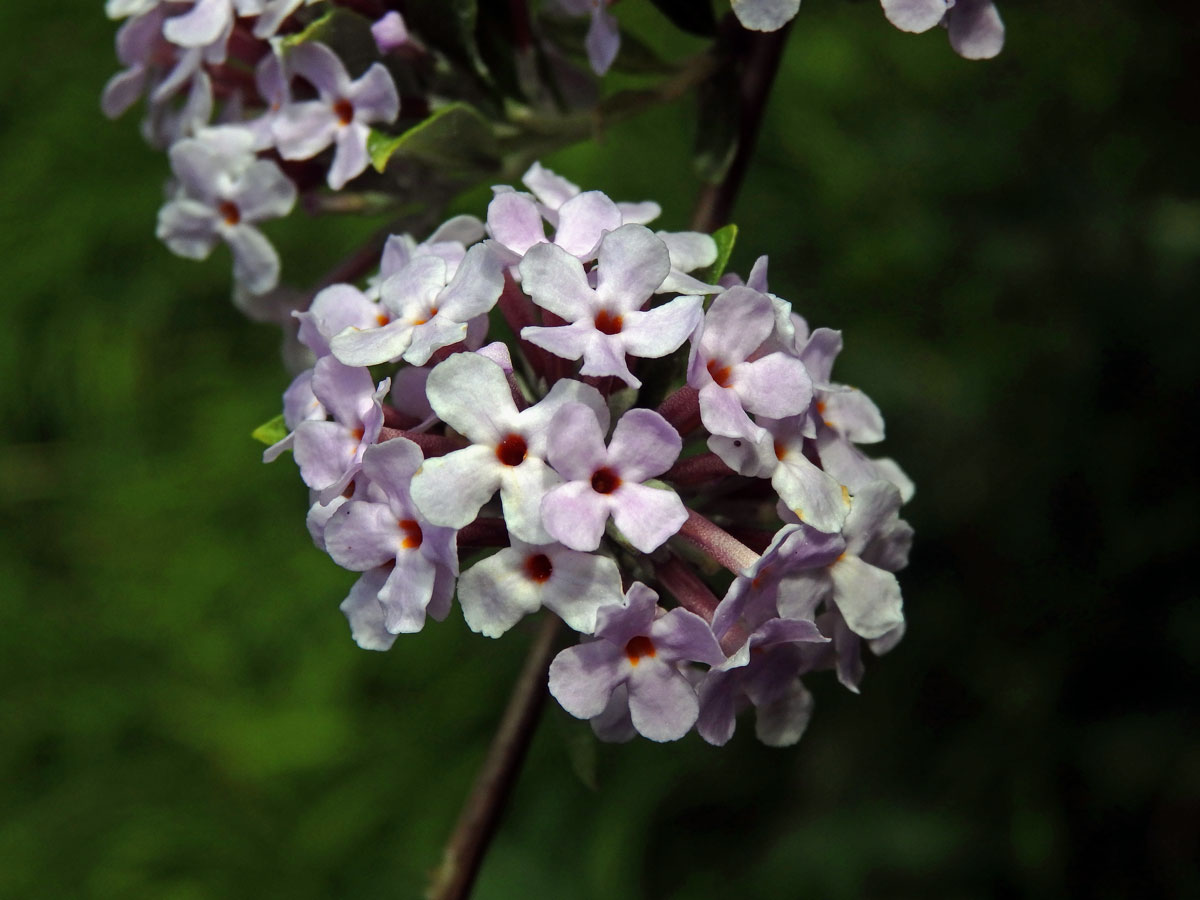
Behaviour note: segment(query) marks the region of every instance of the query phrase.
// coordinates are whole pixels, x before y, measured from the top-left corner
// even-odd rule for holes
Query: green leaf
[[[280,414],[254,429],[251,433],[252,438],[268,446],[272,446],[277,443],[290,433],[285,423],[283,414]]]
[[[737,238],[738,230],[736,224],[730,223],[717,230],[712,236],[717,246],[717,257],[713,264],[704,274],[701,280],[709,284],[714,284],[724,274],[732,253]]]
[[[716,21],[712,9],[711,0],[651,0],[654,6],[675,25],[682,30],[704,37],[710,37],[716,33]]]
[[[500,160],[492,125],[478,110],[468,104],[459,102],[438,109],[428,117],[399,136],[392,136],[373,131],[368,138],[368,150],[373,166],[382,173],[394,155],[404,157],[431,165],[440,170],[457,172],[468,171],[485,173],[495,171]]]

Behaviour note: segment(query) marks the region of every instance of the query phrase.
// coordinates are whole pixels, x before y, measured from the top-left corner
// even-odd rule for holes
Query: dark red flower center
[[[621,484],[621,480],[618,474],[608,467],[603,467],[595,471],[591,479],[591,485],[596,492],[603,494],[609,494],[616,490]]]
[[[527,577],[538,583],[544,583],[550,578],[553,572],[553,566],[551,560],[544,554],[537,554],[527,558],[524,563],[524,567]]]
[[[731,367],[727,366],[722,366],[718,360],[710,360],[707,364],[706,368],[710,375],[717,384],[724,388],[729,386],[729,381],[731,374]]]
[[[595,315],[594,324],[595,328],[602,333],[609,335],[620,333],[623,327],[623,320],[621,315],[612,315],[606,310],[602,310]]]
[[[398,526],[404,534],[401,544],[404,549],[416,549],[420,547],[423,541],[423,534],[421,529],[419,523],[414,520],[407,519],[398,521]]]
[[[504,464],[510,466],[520,465],[526,457],[527,451],[526,441],[519,435],[514,433],[506,436],[496,447],[497,458]]]
[[[333,111],[339,122],[343,126],[348,125],[352,122],[354,115],[354,108],[351,102],[343,98],[336,101],[333,105]]]
[[[218,213],[227,225],[234,226],[240,223],[241,219],[240,211],[237,205],[230,201],[225,200],[218,203]]]
[[[656,656],[656,649],[651,639],[646,636],[639,635],[630,639],[625,648],[625,653],[631,664],[636,666],[644,656],[652,658]]]

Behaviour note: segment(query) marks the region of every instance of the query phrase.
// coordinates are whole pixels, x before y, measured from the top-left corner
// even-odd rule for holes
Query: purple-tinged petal
[[[626,483],[613,495],[612,512],[615,525],[630,543],[642,552],[649,553],[661,546],[666,540],[678,532],[688,517],[687,509],[674,491],[654,488],[634,483]]]
[[[622,743],[630,741],[638,735],[633,725],[628,706],[628,690],[623,682],[613,690],[608,703],[603,712],[591,719],[590,724],[593,732],[599,740],[611,743]]]
[[[338,129],[335,136],[335,154],[327,176],[327,183],[333,190],[340,190],[348,182],[364,172],[369,164],[370,160],[367,150],[367,142],[370,131],[369,126],[356,121]]]
[[[256,21],[253,31],[254,37],[264,40],[274,37],[282,23],[301,6],[304,0],[269,0],[263,6],[263,11]]]
[[[496,195],[489,204],[487,215],[487,230],[496,241],[519,255],[525,255],[533,246],[546,241],[543,220],[535,202],[527,195],[512,191],[508,191]]]
[[[573,256],[583,260],[591,259],[605,234],[621,227],[621,214],[613,201],[600,191],[587,191],[567,200],[558,211],[558,225],[554,238],[554,243]]]
[[[344,97],[350,86],[350,80],[343,63],[336,53],[327,46],[315,41],[306,41],[292,48],[288,60],[293,71],[302,76],[316,87],[323,97],[334,99]]]
[[[611,503],[605,496],[597,493],[587,481],[574,481],[554,487],[548,491],[542,500],[541,515],[544,528],[553,539],[576,551],[592,551],[599,547],[609,515]]]
[[[537,200],[551,210],[557,210],[567,201],[581,192],[580,188],[565,178],[544,167],[538,162],[534,162],[522,177],[522,181],[537,198]]]
[[[605,447],[604,432],[596,415],[590,407],[576,403],[565,403],[557,411],[550,422],[546,459],[568,481],[585,481],[591,478],[593,473],[608,462],[610,456]],[[617,432],[622,428],[618,422]]]
[[[596,295],[608,311],[624,313],[638,310],[669,274],[671,266],[667,246],[648,229],[640,225],[624,225],[605,236],[598,253],[597,282]]]
[[[183,47],[205,47],[215,43],[224,31],[232,26],[233,12],[229,0],[197,0],[191,10],[184,14],[168,19],[163,25],[163,34],[170,42]]]
[[[643,583],[635,581],[626,593],[626,602],[605,607],[597,611],[596,636],[620,648],[624,648],[632,638],[648,634],[658,609],[658,596],[656,592]]]
[[[256,228],[250,225],[243,224],[227,229],[225,236],[234,257],[234,279],[252,293],[261,294],[274,289],[278,283],[280,268],[280,261],[277,253],[267,238]]]
[[[709,235],[701,232],[673,232],[659,231],[654,234],[666,244],[672,269],[682,272],[690,272],[703,267],[711,266],[716,260],[718,251],[715,240]]]
[[[674,352],[695,332],[703,317],[703,298],[698,296],[683,296],[645,312],[637,311],[624,313],[624,328],[620,335],[625,351],[631,355],[643,358],[660,358]]]
[[[866,485],[855,492],[849,514],[845,522],[844,533],[847,543],[847,552],[859,557],[874,536],[882,532],[891,521],[895,521],[902,502],[898,489],[888,481],[876,481]]]
[[[308,159],[320,153],[334,141],[338,127],[337,118],[329,105],[320,101],[307,101],[285,105],[272,121],[272,130],[277,148],[282,157],[289,160]]]
[[[622,478],[628,481],[641,482],[661,474],[673,465],[682,449],[682,439],[676,429],[655,411],[647,409],[632,409],[625,413],[615,427],[608,451],[608,461],[618,468]]]
[[[801,414],[807,410],[812,400],[813,393],[812,382],[804,365],[800,360],[777,351],[753,361],[734,365],[732,373],[732,381],[745,409],[749,412],[777,419]]]
[[[299,467],[302,479],[311,489],[322,491],[339,482],[354,463],[359,449],[359,438],[353,435],[350,428],[336,422],[322,422],[311,421],[301,423],[296,428],[294,442],[294,456]]]
[[[892,651],[899,643],[904,636],[906,629],[905,623],[902,623],[881,637],[868,642],[870,648],[875,655],[880,656]]]
[[[597,75],[605,75],[615,58],[619,49],[620,37],[617,20],[608,11],[605,3],[594,4],[591,22],[585,40],[585,47],[591,67]]]
[[[882,7],[889,22],[901,30],[912,33],[923,33],[941,22],[947,11],[953,4],[953,0],[881,0]]]
[[[582,265],[579,260],[558,246],[550,244],[539,244],[529,248],[519,266],[523,288],[533,299],[536,304],[568,321],[572,321],[591,316],[599,304],[595,293],[588,284]]]
[[[183,199],[169,202],[159,210],[156,234],[175,254],[191,259],[206,259],[217,242],[216,226],[219,219],[214,210],[206,204],[193,200]]]
[[[495,363],[477,354],[457,353],[435,367],[429,377],[426,390],[431,406],[442,420],[476,444],[497,444],[514,428],[517,412],[504,371]]]
[[[400,108],[399,96],[393,80],[386,67],[377,61],[371,65],[361,77],[348,86],[343,97],[354,105],[354,119],[360,123],[378,122],[391,123],[397,118]]]
[[[566,711],[577,718],[592,718],[603,713],[616,686],[624,680],[624,673],[621,668],[622,649],[601,639],[570,647],[560,652],[550,664],[548,681],[550,692]]]
[[[594,387],[572,379],[562,379],[555,383],[548,394],[534,406],[521,412],[518,417],[518,422],[527,440],[530,454],[542,458],[546,455],[550,423],[561,407],[568,403],[580,403],[590,408],[600,424],[602,431],[607,431],[609,424],[609,411],[605,400]]]
[[[553,539],[543,526],[540,510],[543,498],[550,489],[561,483],[560,477],[540,458],[530,455],[519,465],[512,467],[502,465],[500,486],[502,507],[506,526],[510,534],[523,541],[536,544],[548,543]]]
[[[799,679],[795,679],[787,692],[780,698],[771,703],[758,707],[756,714],[756,735],[761,742],[770,747],[782,747],[794,745],[799,741],[806,729],[812,713],[814,703],[812,695],[806,690]]]
[[[915,484],[892,458],[879,458],[872,461],[879,474],[884,480],[888,480],[899,489],[903,503],[908,503],[915,494]]]
[[[806,367],[814,383],[818,385],[829,385],[833,364],[843,348],[843,342],[841,332],[833,329],[819,328],[814,330],[798,352],[799,357]]]
[[[590,321],[583,319],[576,323],[564,326],[525,326],[520,333],[520,338],[538,347],[564,359],[571,360],[579,360],[593,346],[596,330]]]
[[[884,439],[884,420],[876,404],[860,390],[853,388],[846,388],[839,390],[826,390],[819,393],[818,410],[825,424],[837,430],[849,440],[858,444],[879,442]]]
[[[393,515],[407,514],[410,501],[409,488],[412,476],[423,464],[422,450],[414,443],[404,438],[393,438],[367,447],[363,457],[363,471],[373,484],[381,488],[392,503]]]
[[[716,297],[706,316],[700,340],[700,357],[703,363],[715,361],[722,366],[731,366],[748,358],[771,334],[774,329],[775,317],[773,304],[768,296],[736,285]]]
[[[833,583],[829,568],[822,568],[796,572],[786,576],[781,580],[776,601],[779,614],[782,618],[802,620],[812,619],[818,606],[832,595]]]
[[[329,341],[329,349],[339,361],[348,366],[360,367],[378,364],[399,358],[410,346],[414,330],[410,323],[397,319],[381,327],[364,328],[354,325],[348,326]]]
[[[696,725],[697,731],[705,741],[716,746],[724,746],[733,735],[736,725],[736,702],[738,698],[738,673],[711,670],[698,689],[700,711]]]
[[[540,585],[528,577],[523,566],[523,556],[515,547],[500,551],[474,565],[463,574],[458,583],[458,595],[464,618],[471,630],[489,637],[498,638],[526,615],[536,611],[541,607]]]
[[[622,214],[622,220],[624,224],[638,224],[645,225],[657,219],[662,213],[661,207],[658,203],[651,201],[643,201],[641,202],[619,202],[617,205]]]
[[[469,249],[451,280],[437,298],[439,312],[458,322],[465,322],[469,319],[490,311],[496,304],[504,285],[504,268],[500,260],[487,244],[477,244]]]
[[[344,366],[332,357],[324,357],[315,364],[312,384],[314,393],[339,423],[352,428],[361,425],[361,411],[369,404],[376,388],[367,369]]]
[[[630,674],[627,681],[630,711],[634,727],[646,738],[659,742],[677,740],[687,733],[695,723],[699,714],[699,704],[695,689],[674,666],[654,658],[643,658]]]
[[[759,439],[764,430],[753,423],[743,408],[741,401],[734,390],[720,387],[711,383],[700,389],[699,400],[702,423],[712,434],[755,441]]]
[[[770,33],[779,29],[796,15],[800,5],[800,0],[731,0],[733,10],[739,21],[746,29]]]
[[[412,329],[412,341],[403,356],[404,360],[415,366],[424,366],[437,350],[464,341],[467,335],[467,324],[450,320],[448,317],[438,314],[431,320]]]
[[[952,48],[963,58],[974,60],[994,58],[1002,50],[1005,36],[1005,28],[997,10],[991,0],[958,0],[949,12],[948,21],[949,38]]]
[[[840,531],[851,507],[848,494],[837,481],[816,466],[799,450],[787,449],[772,476],[772,485],[779,494],[782,500],[800,521],[821,532],[831,533]]]
[[[492,448],[477,444],[441,457],[427,459],[412,479],[411,497],[421,514],[433,524],[451,528],[462,528],[476,518],[480,509],[493,495],[500,485],[502,464],[498,461]]]
[[[656,620],[651,626],[649,635],[655,646],[658,658],[665,662],[688,661],[700,662],[712,666],[719,665],[727,659],[708,623],[696,614],[681,608],[675,608]]]
[[[286,216],[293,208],[297,195],[296,186],[280,169],[275,163],[267,160],[258,160],[250,165],[239,177],[233,191],[226,198],[236,204],[242,221],[253,222]]]
[[[409,39],[408,30],[400,13],[393,9],[372,24],[371,31],[378,50],[382,54],[386,54],[408,43]]]
[[[326,524],[324,538],[327,552],[340,566],[355,571],[367,571],[395,560],[402,551],[401,542],[405,534],[398,525],[395,515],[386,504],[360,501],[352,501],[342,505]]]
[[[390,649],[395,640],[395,635],[389,633],[384,626],[384,613],[377,596],[389,573],[387,569],[377,569],[366,573],[356,581],[349,594],[339,607],[350,624],[352,637],[356,644],[363,649],[384,651]]]
[[[379,594],[379,600],[384,612],[386,630],[393,634],[418,632],[423,629],[426,617],[426,609],[433,593],[437,570],[434,564],[417,551],[403,552],[397,559],[395,566]]]
[[[845,555],[828,570],[834,586],[834,600],[851,630],[862,637],[869,639],[879,638],[903,622],[902,601],[899,585],[894,575],[867,563],[852,555]]]
[[[553,571],[543,590],[542,603],[561,618],[570,628],[588,635],[596,630],[598,609],[623,602],[620,572],[614,561],[602,555],[570,550],[547,548],[552,561]]]
[[[147,73],[144,67],[137,65],[114,74],[105,85],[102,95],[101,109],[110,120],[119,117],[139,99],[146,87]]]
[[[378,325],[382,310],[379,305],[367,299],[361,291],[349,284],[334,284],[318,292],[307,311],[295,314],[300,323],[298,338],[318,356],[330,355],[329,339],[348,328],[364,329]]]

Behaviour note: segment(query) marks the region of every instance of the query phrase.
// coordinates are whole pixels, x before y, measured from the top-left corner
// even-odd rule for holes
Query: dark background
[[[1200,760],[1193,704],[1200,624],[1195,581],[1183,563],[1196,544],[1195,445],[1185,436],[1196,415],[1200,178],[1197,174],[1197,20],[1190,4],[1002,3],[1009,41],[999,60],[973,64],[954,57],[941,33],[910,37],[888,26],[876,4],[805,0],[740,207],[736,269],[769,252],[773,286],[813,323],[845,329],[838,375],[876,398],[888,420],[887,450],[916,478],[916,547],[903,582],[910,634],[893,654],[871,666],[860,698],[816,677],[817,714],[799,746],[775,751],[755,744],[749,720],[724,750],[698,740],[599,748],[590,788],[586,726],[549,707],[476,895],[480,897],[1200,897]],[[167,161],[139,141],[135,114],[110,124],[98,112],[100,88],[117,66],[100,3],[9,1],[0,6],[0,201],[4,324],[0,331],[0,898],[417,897],[456,815],[523,655],[528,628],[495,642],[470,634],[457,615],[380,655],[356,649],[336,607],[354,578],[311,547],[303,522],[306,494],[289,459],[265,468],[247,432],[276,413],[286,381],[272,328],[247,323],[229,303],[227,251],[200,265],[173,257],[152,237]],[[660,199],[666,227],[684,228],[696,187],[686,168],[694,108],[687,102],[545,161],[565,175],[622,199]],[[295,216],[271,230],[297,280],[318,274],[378,223]],[[663,20],[629,0],[619,14],[653,40]]]

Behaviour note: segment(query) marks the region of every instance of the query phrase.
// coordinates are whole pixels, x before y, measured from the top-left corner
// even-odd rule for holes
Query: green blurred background
[[[699,741],[599,748],[592,788],[577,773],[587,756],[586,727],[549,707],[476,897],[1200,897],[1200,766],[1194,705],[1200,614],[1183,555],[1196,547],[1195,387],[1200,219],[1197,16],[1191,3],[1003,2],[1009,41],[1000,60],[972,64],[954,57],[941,33],[912,37],[890,28],[876,4],[805,0],[736,220],[742,228],[735,268],[769,252],[773,286],[812,322],[845,329],[839,376],[868,390],[888,416],[886,445],[919,484],[907,513],[919,536],[904,584],[910,636],[870,669],[860,698],[816,677],[817,713],[800,746],[779,752],[755,744],[748,721],[722,751]],[[5,300],[0,342],[0,524],[0,898],[418,897],[472,778],[529,640],[526,628],[497,643],[470,634],[457,616],[378,655],[355,648],[337,606],[353,579],[310,546],[303,519],[307,496],[289,459],[265,468],[247,432],[276,412],[286,382],[273,329],[247,323],[229,304],[227,252],[199,265],[173,257],[152,236],[166,160],[140,143],[135,114],[111,124],[99,115],[98,92],[117,65],[99,2],[8,0],[0,8],[0,217]],[[688,102],[546,161],[576,181],[626,199],[660,199],[666,227],[684,227],[696,187],[685,171],[694,111]],[[377,224],[296,217],[273,230],[292,276],[314,276]],[[630,0],[618,9],[638,27],[666,27]]]

